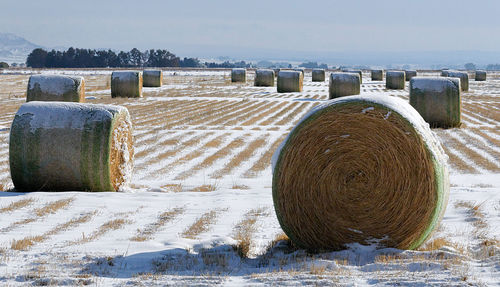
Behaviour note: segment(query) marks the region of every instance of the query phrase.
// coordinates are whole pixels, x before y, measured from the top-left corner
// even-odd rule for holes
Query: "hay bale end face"
[[[350,96],[332,100],[311,110],[292,131],[276,151],[273,157],[273,201],[278,220],[283,230],[297,246],[313,251],[345,249],[351,243],[370,244],[377,242],[379,246],[406,249],[416,249],[429,238],[441,219],[447,204],[449,185],[445,155],[438,141],[420,115],[405,101],[396,97],[378,96]]]
[[[27,102],[34,101],[48,101],[71,102],[85,102],[85,82],[83,77],[74,76],[52,75],[32,75],[29,79],[27,91]]]
[[[161,70],[144,70],[143,73],[143,87],[161,87],[163,82],[163,74]]]
[[[453,71],[448,71],[447,73],[447,77],[458,78],[460,79],[461,90],[464,91],[468,91],[469,87],[469,77],[467,72]]]
[[[238,68],[236,68],[231,70],[231,82],[246,82],[246,69]]]
[[[386,72],[386,88],[389,89],[404,89],[405,87],[405,72],[403,71],[390,71]]]
[[[128,110],[123,107],[108,105],[69,103],[30,102],[22,105],[16,114],[11,127],[10,135],[9,156],[11,175],[16,190],[23,191],[115,191],[126,186],[132,175],[133,158],[132,127]]]
[[[475,81],[486,81],[487,77],[487,72],[485,71],[476,71],[475,74]]]
[[[324,82],[325,80],[325,70],[323,69],[313,69],[312,72],[312,81],[315,82]]]
[[[347,73],[338,72],[330,74],[329,91],[329,99],[347,96],[360,94],[360,78],[358,73]]]
[[[383,81],[384,73],[384,71],[382,70],[372,70],[371,73],[371,80],[374,81]]]
[[[417,76],[417,71],[415,70],[406,70],[405,73],[405,81],[410,81],[411,79],[412,78]]]
[[[269,69],[259,69],[255,71],[255,78],[254,85],[257,86],[268,86],[266,87],[274,86],[275,79],[275,75],[273,70]]]
[[[277,82],[277,93],[296,92],[302,92],[303,86],[303,73],[299,71],[283,70],[281,70],[278,75]]]
[[[113,71],[111,77],[111,94],[112,98],[121,97],[135,98],[142,97],[143,77],[142,72],[138,71]]]
[[[460,126],[461,118],[461,98],[460,79],[456,78],[441,78],[415,77],[410,82],[410,88],[409,102],[419,113],[425,121],[429,123],[431,127],[436,127],[447,128]]]

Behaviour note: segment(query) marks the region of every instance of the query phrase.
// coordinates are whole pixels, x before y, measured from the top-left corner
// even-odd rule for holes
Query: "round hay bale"
[[[383,81],[384,73],[384,71],[382,70],[371,70],[371,80],[374,81]]]
[[[350,96],[331,100],[311,110],[290,133],[273,155],[273,201],[279,223],[292,242],[302,248],[314,251],[343,249],[352,243],[369,244],[376,242],[381,246],[405,249],[415,249],[428,239],[442,217],[446,206],[449,189],[448,172],[445,154],[428,125],[406,101],[395,97],[379,96]]]
[[[348,73],[355,73],[359,74],[360,82],[362,85],[362,71],[360,70],[343,70],[343,72]]]
[[[487,77],[487,72],[485,71],[476,71],[475,74],[475,81],[486,81]]]
[[[464,91],[468,91],[469,87],[469,79],[468,74],[467,72],[453,71],[448,71],[447,73],[447,77],[459,78],[460,80],[461,90]]]
[[[387,71],[386,74],[386,89],[404,89],[405,87],[405,72],[403,71]]]
[[[304,78],[305,78],[305,69],[301,68],[296,68],[292,70],[297,71],[298,71],[302,73]]]
[[[323,69],[313,69],[312,72],[312,81],[315,82],[324,82],[325,80],[325,70]]]
[[[277,92],[279,93],[294,92],[302,92],[303,86],[303,73],[299,71],[284,70],[280,70],[277,80]]]
[[[417,71],[415,70],[405,70],[405,81],[410,81],[413,77],[417,76]]]
[[[356,95],[360,94],[360,78],[358,73],[353,73],[335,72],[330,74],[329,89],[329,99],[347,96],[352,95]]]
[[[275,74],[275,77],[277,77],[279,72],[281,69],[282,68],[277,68],[273,69],[273,70]]]
[[[163,75],[162,70],[144,70],[143,73],[143,87],[161,87],[163,82]]]
[[[274,86],[275,79],[275,75],[273,70],[269,69],[259,69],[255,71],[255,78],[254,85],[257,86],[265,86],[269,87],[270,86]]]
[[[32,75],[29,79],[27,91],[27,102],[34,101],[49,101],[72,102],[85,102],[85,82],[83,77],[75,76],[51,75]]]
[[[447,77],[449,70],[442,70],[441,73],[442,78],[443,77]]]
[[[416,109],[426,122],[427,122],[433,127],[439,127],[443,128],[456,127],[460,126],[461,118],[461,98],[460,79],[456,78],[440,78],[418,77],[413,77],[410,82],[409,103]]]
[[[113,71],[111,77],[111,98],[124,97],[133,98],[142,97],[143,77],[142,72],[138,71]]]
[[[22,105],[16,114],[11,127],[10,135],[9,156],[11,175],[16,190],[23,191],[116,191],[128,183],[132,175],[133,157],[134,152],[133,147],[132,126],[127,108],[110,105],[84,104],[78,103],[30,102]]]
[[[231,82],[246,82],[246,69],[240,68],[235,68],[231,70]]]

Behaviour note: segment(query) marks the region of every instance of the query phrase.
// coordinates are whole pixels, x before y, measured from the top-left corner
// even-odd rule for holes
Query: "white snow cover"
[[[386,77],[400,77],[405,75],[405,72],[403,71],[387,71],[386,73]]]
[[[427,77],[413,77],[410,81],[411,89],[418,89],[427,91],[432,92],[437,92],[439,93],[445,91],[449,87],[454,87],[460,91],[460,78],[449,78],[437,77],[433,78]]]
[[[300,77],[300,71],[284,70],[280,70],[278,76],[281,78],[296,78]]]
[[[83,81],[83,77],[75,76],[51,75],[31,75],[28,85],[28,89],[31,90],[35,88],[38,85],[43,92],[55,95],[62,95],[67,92],[77,89],[78,90],[80,86]]]
[[[259,74],[263,76],[273,76],[271,75],[275,72],[273,70],[269,69],[259,69],[255,71],[256,75]]]
[[[114,71],[112,74],[112,79],[118,79],[122,81],[133,81],[135,80],[142,75],[142,72],[138,71]]]
[[[234,68],[233,70],[232,68],[232,73],[235,74],[244,74],[246,73],[246,69],[242,68]]]
[[[330,74],[330,80],[336,80],[342,82],[353,82],[357,81],[358,82],[360,81],[360,77],[358,73],[352,72],[334,72]]]

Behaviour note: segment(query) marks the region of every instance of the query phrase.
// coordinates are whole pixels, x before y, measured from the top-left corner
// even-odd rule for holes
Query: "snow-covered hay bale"
[[[304,78],[305,76],[305,69],[301,68],[296,68],[292,70],[297,71],[298,71],[302,73]]]
[[[447,73],[447,77],[458,78],[460,79],[461,90],[464,91],[468,91],[469,87],[469,79],[468,74],[467,72],[453,71],[448,71]]]
[[[279,93],[292,92],[302,92],[303,86],[303,77],[304,77],[303,73],[299,71],[285,70],[281,70],[278,75],[277,82],[277,92]]]
[[[409,103],[418,111],[425,121],[429,123],[433,127],[437,127],[446,128],[459,126],[461,121],[461,98],[460,79],[456,78],[441,78],[415,77],[410,82],[410,88]]]
[[[126,97],[131,98],[142,97],[143,77],[142,72],[138,71],[113,71],[111,77],[111,94],[112,98],[119,97]]]
[[[362,71],[360,70],[343,70],[343,72],[350,73],[355,73],[359,74],[360,82],[361,84],[362,82]]]
[[[372,70],[371,73],[371,80],[374,81],[383,81],[384,73],[384,71],[382,70]]]
[[[405,87],[405,72],[403,71],[387,71],[386,74],[386,88],[389,89],[404,89]]]
[[[415,70],[405,70],[405,81],[410,81],[411,79],[412,78],[417,76],[417,71]]]
[[[143,73],[143,87],[161,87],[163,82],[163,74],[161,70],[144,70]]]
[[[487,77],[487,72],[485,71],[476,71],[475,74],[475,81],[486,81]]]
[[[329,99],[347,96],[352,95],[356,95],[360,94],[360,77],[358,73],[335,72],[330,74],[329,83]]]
[[[273,70],[269,69],[259,69],[255,71],[255,78],[254,85],[257,86],[274,86],[275,79],[275,75]]]
[[[233,68],[231,72],[231,82],[246,82],[246,69],[240,68]]]
[[[449,70],[442,70],[441,73],[442,78],[443,77],[447,77],[448,75]]]
[[[16,114],[11,127],[10,137],[9,156],[11,175],[15,188],[20,191],[115,191],[126,186],[132,175],[133,158],[134,154],[132,132],[132,126],[127,108],[110,105],[86,104],[77,103],[30,102],[22,105]]]
[[[325,70],[323,69],[313,69],[312,72],[312,81],[315,82],[324,82],[325,80]]]
[[[291,240],[300,247],[313,251],[342,249],[353,243],[370,244],[376,241],[381,246],[405,249],[415,249],[425,242],[438,225],[446,207],[449,188],[448,171],[444,152],[425,120],[405,101],[396,97],[378,96],[350,96],[331,100],[311,110],[290,133],[273,155],[273,181],[272,185],[274,206],[281,227]]]
[[[34,101],[48,101],[71,102],[85,102],[85,82],[83,77],[75,76],[51,75],[32,75],[29,79],[27,91],[27,102]]]

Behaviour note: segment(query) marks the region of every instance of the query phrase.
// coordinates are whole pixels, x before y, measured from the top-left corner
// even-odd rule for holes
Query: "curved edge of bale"
[[[109,134],[109,149],[110,154],[107,158],[109,169],[108,169],[110,181],[114,190],[117,191],[126,186],[130,183],[132,175],[134,154],[133,137],[133,129],[128,109],[121,107],[113,117]]]
[[[74,102],[85,103],[85,79],[80,76],[50,75],[39,75],[31,75],[28,81],[27,89],[26,94],[26,102],[35,101],[53,101],[70,102]],[[40,80],[44,79],[47,81],[61,81],[66,79],[72,81],[71,89],[64,90],[60,93],[45,91],[40,85]]]

